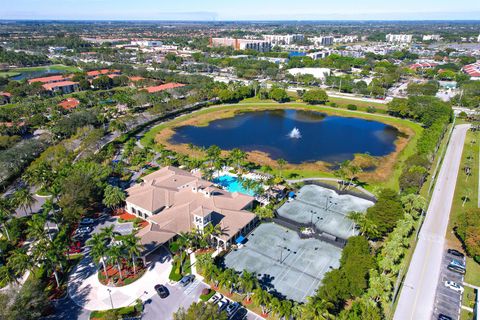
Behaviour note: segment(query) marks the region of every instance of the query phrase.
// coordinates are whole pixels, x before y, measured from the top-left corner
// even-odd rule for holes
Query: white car
[[[210,302],[214,304],[217,304],[222,298],[223,300],[223,295],[217,292],[218,293],[216,293],[209,299],[209,303]]]
[[[446,287],[451,289],[459,293],[463,294],[464,288],[458,284],[452,281],[449,281],[449,280],[444,283]]]

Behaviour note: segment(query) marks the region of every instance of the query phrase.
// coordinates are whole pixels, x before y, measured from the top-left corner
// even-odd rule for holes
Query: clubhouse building
[[[138,235],[141,239],[141,243],[145,248],[144,257],[159,247],[173,240],[178,234],[191,231],[196,229],[202,231],[210,224],[215,226],[220,225],[221,233],[213,237],[215,246],[226,248],[240,238],[244,236],[254,227],[256,220],[256,215],[248,211],[252,206],[254,198],[250,196],[238,193],[232,193],[214,186],[212,182],[201,179],[199,175],[174,167],[169,166],[163,168],[144,177],[142,183],[135,185],[127,190],[128,195],[125,210],[130,213],[148,221],[150,225],[139,231]]]

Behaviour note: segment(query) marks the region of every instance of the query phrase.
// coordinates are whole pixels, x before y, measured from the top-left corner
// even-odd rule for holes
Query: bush
[[[349,104],[348,106],[347,104],[347,109],[350,110],[357,110],[358,108],[357,106],[353,104]]]
[[[338,107],[337,103],[333,102],[328,102],[327,105],[331,107],[336,108]]]
[[[374,107],[372,106],[368,106],[370,107],[367,107],[367,112],[370,113],[376,113],[377,111],[378,110]]]
[[[215,290],[207,289],[209,292],[206,294],[205,295],[202,290],[202,293],[200,297],[201,300],[204,301],[208,301],[216,292]]]

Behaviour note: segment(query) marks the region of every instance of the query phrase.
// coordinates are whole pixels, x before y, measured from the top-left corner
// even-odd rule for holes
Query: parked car
[[[213,304],[217,304],[223,297],[223,295],[217,292],[218,293],[216,293],[208,300]]]
[[[455,256],[462,258],[464,258],[464,254],[459,251],[455,249],[448,249],[448,253]]]
[[[229,317],[233,315],[240,307],[240,304],[238,302],[234,302],[234,303],[229,304],[226,309],[227,314]]]
[[[88,226],[94,224],[94,219],[90,218],[84,218],[80,221],[80,225],[83,226]]]
[[[75,234],[86,234],[90,233],[93,229],[91,227],[85,226],[87,227],[82,227],[78,228],[75,232]]]
[[[452,318],[443,314],[439,314],[438,319],[439,320],[453,320]]]
[[[158,294],[162,299],[168,297],[169,293],[169,292],[168,288],[163,285],[159,284],[156,284],[154,288]]]
[[[228,306],[229,302],[226,298],[222,298],[218,303],[218,312],[220,312],[224,310]]]
[[[185,276],[180,280],[180,282],[178,283],[184,287],[191,283],[195,278],[196,277],[192,274],[190,274]]]
[[[463,261],[461,261],[456,259],[452,259],[450,263],[450,265],[453,265],[461,268],[466,269],[466,267]]]
[[[449,264],[447,267],[447,269],[457,273],[462,274],[462,275],[466,273],[466,270],[463,268],[455,265]]]
[[[455,282],[448,280],[444,283],[446,287],[451,289],[461,294],[463,294],[464,288]]]
[[[245,308],[241,307],[240,307],[237,312],[234,313],[233,316],[229,317],[230,320],[243,320],[247,319],[247,315],[248,311]]]

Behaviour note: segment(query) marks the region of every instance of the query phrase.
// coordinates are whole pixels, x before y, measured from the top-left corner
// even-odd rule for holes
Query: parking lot
[[[150,299],[145,302],[145,308],[142,319],[150,320],[154,320],[160,319],[158,315],[162,315],[161,319],[168,320],[173,319],[173,315],[178,309],[182,307],[186,309],[194,302],[197,302],[203,289],[209,287],[197,279],[185,287],[183,287],[177,283],[173,285],[169,284],[164,284],[168,289],[170,294],[167,298],[163,299],[157,294],[156,294]]]
[[[434,308],[433,319],[437,320],[440,313],[452,318],[453,319],[459,319],[460,314],[462,294],[455,291],[445,286],[445,281],[450,280],[462,285],[463,284],[464,276],[456,272],[447,269],[447,267],[453,259],[460,260],[465,262],[464,257],[463,259],[450,254],[445,250],[442,262],[440,277],[436,293]]]

